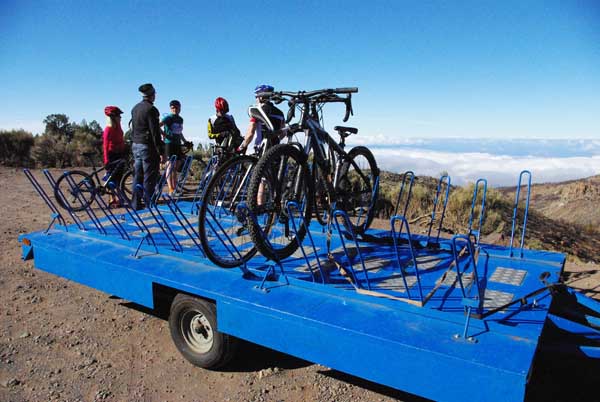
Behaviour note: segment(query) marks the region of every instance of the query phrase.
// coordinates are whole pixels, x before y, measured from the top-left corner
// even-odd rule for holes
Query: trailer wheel
[[[237,344],[237,339],[229,335],[217,331],[216,310],[215,304],[189,295],[178,294],[173,301],[170,311],[169,320],[170,332],[176,347],[189,362],[202,368],[213,369],[221,367],[230,361],[234,354]]]

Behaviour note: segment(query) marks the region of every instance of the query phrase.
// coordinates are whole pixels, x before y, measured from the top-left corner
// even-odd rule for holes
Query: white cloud
[[[544,182],[555,182],[580,178],[600,174],[600,155],[585,157],[515,157],[503,155],[494,155],[487,153],[454,153],[405,148],[371,148],[381,169],[399,173],[408,170],[414,171],[416,175],[439,176],[440,172],[446,171],[450,174],[453,184],[461,185],[475,181],[479,178],[486,178],[490,186],[506,186],[515,185],[522,170],[529,170],[532,174],[532,181],[537,183]]]

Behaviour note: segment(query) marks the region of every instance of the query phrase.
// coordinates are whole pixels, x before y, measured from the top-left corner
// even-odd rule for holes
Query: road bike
[[[332,210],[344,210],[348,215],[350,229],[359,234],[368,229],[374,217],[374,208],[378,193],[379,170],[372,152],[362,145],[345,152],[345,140],[349,135],[359,133],[356,128],[340,126],[334,128],[340,136],[340,142],[333,139],[322,127],[322,108],[328,103],[343,103],[346,108],[344,123],[353,114],[351,96],[358,88],[339,88],[312,91],[263,93],[259,95],[277,102],[287,100],[290,107],[287,118],[287,123],[294,118],[297,109],[301,112],[299,127],[305,134],[305,144],[283,144],[274,146],[265,153],[257,164],[249,181],[247,198],[250,215],[256,218],[249,221],[249,231],[256,248],[267,258],[278,260],[288,257],[295,252],[305,233],[302,229],[309,225],[313,212],[321,224],[331,223]],[[293,212],[290,208],[290,202],[297,207]]]

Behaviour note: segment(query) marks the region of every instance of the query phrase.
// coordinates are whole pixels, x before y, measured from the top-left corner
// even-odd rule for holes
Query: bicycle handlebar
[[[289,98],[288,103],[289,108],[286,120],[286,124],[290,122],[295,116],[295,104],[300,103],[315,102],[328,103],[341,102],[345,103],[346,111],[342,122],[346,122],[353,113],[351,98],[351,94],[359,92],[357,87],[345,87],[341,88],[333,88],[308,91],[299,91],[295,92],[289,91],[273,91],[257,93],[257,97],[267,98],[277,103],[282,102],[285,98]],[[348,95],[343,98],[338,95]]]

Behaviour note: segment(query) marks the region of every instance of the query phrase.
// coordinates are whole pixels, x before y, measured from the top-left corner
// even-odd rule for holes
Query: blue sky
[[[213,112],[214,97],[223,96],[229,100],[238,124],[244,130],[247,122],[246,107],[253,101],[252,90],[258,83],[270,83],[280,89],[293,90],[356,85],[360,91],[354,98],[355,117],[347,123],[358,127],[365,142],[374,137],[380,143],[409,137],[576,138],[600,138],[600,1],[259,1],[163,2],[141,1],[50,1],[0,0],[0,129],[25,128],[35,133],[43,130],[42,120],[50,113],[65,113],[74,121],[95,119],[104,124],[103,107],[115,103],[128,113],[139,98],[138,85],[151,81],[157,89],[156,107],[167,113],[169,99],[181,99],[186,137],[205,140],[205,121]],[[327,127],[341,123],[342,108],[328,107],[325,117]]]

